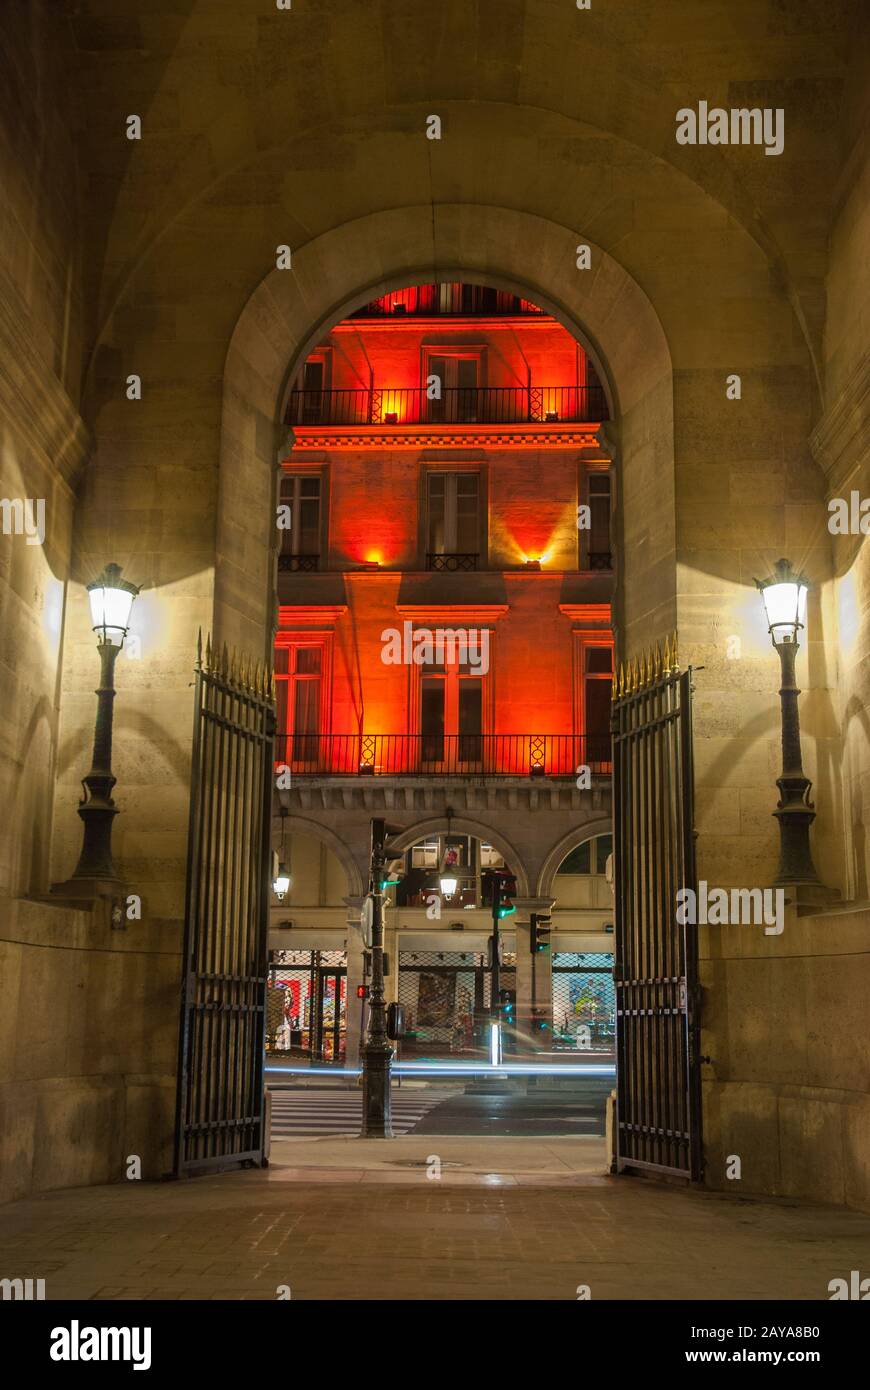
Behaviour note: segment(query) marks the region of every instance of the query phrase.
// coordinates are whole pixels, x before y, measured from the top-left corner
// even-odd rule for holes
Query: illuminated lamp
[[[384,416],[384,424],[388,426],[393,426],[398,424],[398,416],[397,412],[392,411],[390,412],[386,412]]]
[[[380,568],[380,561],[376,560],[365,560],[358,567],[361,572],[377,572]]]
[[[274,871],[272,890],[278,901],[282,902],[291,886],[292,880],[290,872],[286,862],[286,819],[288,812],[287,807],[282,805],[281,809],[282,827],[282,838],[281,857]]]
[[[530,771],[530,775],[534,777],[540,777],[545,775],[545,769],[543,763],[539,762],[534,762],[531,766]]]
[[[112,795],[116,781],[111,768],[115,662],[128,633],[132,605],[140,590],[137,586],[121,578],[121,567],[110,562],[96,580],[87,586],[93,631],[96,635],[101,668],[91,770],[82,781],[84,793],[77,809],[83,824],[83,843],[77,867],[71,879],[52,888],[55,894],[75,897],[111,897],[120,887],[112,857],[111,840],[113,819],[118,813]]]
[[[547,410],[545,413],[545,422],[559,422],[559,412],[556,410]]]
[[[526,559],[524,563],[524,567],[527,571],[534,572],[540,572],[541,568],[541,561],[539,557],[538,559]]]
[[[375,770],[373,762],[360,762],[358,766],[358,773],[361,775],[374,775]]]
[[[761,594],[772,642],[780,658],[781,672],[780,686],[782,771],[776,781],[780,796],[774,815],[780,827],[780,860],[774,883],[775,887],[802,887],[804,898],[817,901],[826,893],[814,868],[809,841],[809,828],[816,815],[809,797],[813,783],[803,773],[798,698],[795,667],[799,632],[805,624],[808,579],[794,569],[788,560],[780,559],[775,563],[773,574],[756,584]]]

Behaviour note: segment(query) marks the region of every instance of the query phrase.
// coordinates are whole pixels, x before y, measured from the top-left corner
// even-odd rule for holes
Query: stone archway
[[[538,880],[537,895],[541,898],[555,897],[554,880],[561,864],[569,853],[575,848],[598,835],[612,833],[612,819],[607,817],[591,821],[580,828],[565,835],[552,847],[541,868]]]
[[[324,845],[335,856],[345,873],[347,897],[357,898],[366,891],[364,877],[351,851],[345,842],[327,826],[320,822],[303,816],[290,814],[286,818],[286,833],[308,836]],[[280,835],[282,827],[282,818],[273,816],[272,826],[274,843],[276,833]]]
[[[528,895],[528,878],[527,869],[519,852],[502,833],[477,820],[462,816],[452,816],[448,828],[456,832],[471,835],[492,845],[502,856],[516,878],[517,896],[524,897]],[[426,819],[406,828],[391,840],[391,848],[402,853],[427,835],[448,829],[446,817],[440,816]]]

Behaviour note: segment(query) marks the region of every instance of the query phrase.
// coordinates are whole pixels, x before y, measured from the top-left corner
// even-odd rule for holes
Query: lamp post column
[[[815,811],[809,797],[812,784],[803,772],[798,701],[800,692],[796,684],[796,665],[797,641],[775,643],[781,665],[781,673],[782,771],[777,783],[781,797],[774,813],[780,825],[780,860],[773,886],[782,887],[804,884],[821,885],[813,863],[809,840],[809,828],[815,818]]]
[[[393,1052],[387,1032],[383,961],[384,919],[385,827],[382,821],[375,820],[372,824],[371,869],[370,890],[372,905],[371,948],[372,970],[366,1039],[361,1049],[363,1080],[363,1120],[362,1137],[392,1138],[391,1115],[391,1065]]]

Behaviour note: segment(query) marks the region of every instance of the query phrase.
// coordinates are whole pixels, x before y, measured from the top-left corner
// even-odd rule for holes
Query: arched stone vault
[[[127,699],[160,705],[166,719],[186,724],[190,659],[198,625],[259,655],[267,651],[275,618],[271,512],[280,403],[288,372],[335,317],[380,290],[414,279],[459,275],[521,289],[588,337],[613,389],[621,561],[615,619],[623,655],[679,627],[684,657],[705,667],[696,722],[697,769],[701,810],[701,854],[719,839],[715,872],[728,881],[737,840],[764,865],[775,859],[775,825],[756,808],[770,800],[769,752],[777,743],[774,668],[751,580],[783,552],[823,581],[832,569],[821,476],[806,446],[817,402],[812,357],[818,335],[820,287],[804,269],[819,228],[799,214],[783,220],[772,178],[756,196],[760,151],[680,147],[674,141],[673,111],[697,96],[681,89],[685,62],[650,2],[645,32],[660,34],[655,62],[635,34],[625,50],[603,42],[607,24],[532,0],[508,6],[495,29],[471,7],[469,63],[445,63],[431,32],[442,18],[384,1],[370,7],[336,6],[315,18],[234,15],[206,38],[199,4],[154,40],[148,150],[127,150],[111,224],[94,235],[105,251],[84,408],[96,436],[96,451],[81,480],[74,555],[74,578],[86,581],[110,551],[140,583],[164,664],[160,692],[131,670]],[[142,747],[130,819],[159,799],[182,841],[187,787],[162,783],[151,748]],[[839,801],[826,742],[818,756],[819,834],[830,836]],[[812,190],[816,166],[800,159],[795,124],[782,167]],[[729,51],[728,71],[757,68],[760,52],[738,33]],[[72,774],[61,788],[61,841],[75,839]],[[89,632],[72,624],[65,637],[65,666],[74,673]],[[833,14],[824,70],[843,63],[845,40]],[[726,779],[738,779],[747,810],[723,791],[722,742],[734,749]],[[121,388],[127,371],[143,375],[143,400],[131,407]],[[64,745],[77,745],[86,736],[71,705],[64,721]],[[501,46],[491,73],[470,56],[490,42]],[[722,656],[733,633],[750,659],[738,668]],[[725,377],[736,371],[743,379],[740,405],[725,400]],[[593,270],[577,271],[574,250],[581,240],[593,248]],[[442,141],[425,140],[425,117],[443,113]],[[271,270],[281,243],[293,248],[292,271]],[[825,642],[833,619],[821,605],[812,617]],[[182,852],[160,871],[183,879]],[[73,584],[67,608],[77,612],[82,596]],[[709,70],[711,95],[721,90],[715,64]],[[824,740],[838,735],[821,709]]]

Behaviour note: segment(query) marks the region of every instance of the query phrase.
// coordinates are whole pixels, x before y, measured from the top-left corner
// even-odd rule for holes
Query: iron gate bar
[[[213,660],[209,640],[203,661],[200,637],[195,670],[194,725],[176,1119],[174,1172],[176,1176],[264,1162],[263,1104],[263,1049],[265,1037],[266,946],[275,716],[272,671],[226,653]]]
[[[676,892],[682,888],[697,889],[694,844],[691,703],[692,669],[679,673],[675,639],[619,672],[614,679],[612,714],[613,751],[617,1036],[617,1170],[646,1169],[699,1180],[702,1168],[698,1047],[699,1003],[696,929],[676,922]]]

